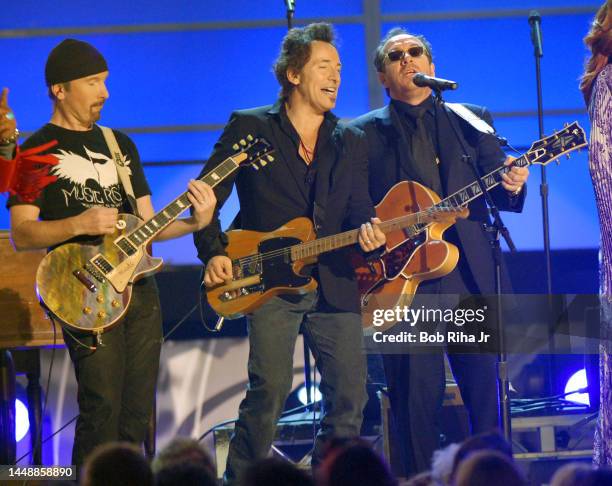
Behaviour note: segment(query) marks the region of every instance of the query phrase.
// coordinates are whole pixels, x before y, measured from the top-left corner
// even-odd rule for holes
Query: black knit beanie
[[[48,57],[45,69],[45,78],[47,86],[66,82],[107,71],[108,67],[106,61],[97,49],[90,44],[85,42],[73,39],[65,39],[52,50]]]

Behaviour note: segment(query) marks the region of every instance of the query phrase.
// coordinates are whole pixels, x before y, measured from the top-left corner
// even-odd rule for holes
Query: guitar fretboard
[[[482,194],[481,186],[476,181],[458,191],[426,210],[392,219],[379,224],[381,229],[384,233],[396,230],[408,228],[408,236],[413,236],[422,231],[427,223],[431,222],[436,214],[447,212],[457,212]],[[352,230],[343,233],[318,239],[290,247],[291,257],[293,261],[306,258],[318,256],[319,254],[354,244],[358,241],[359,230]],[[502,166],[481,178],[488,192],[502,182],[501,176],[511,170],[512,166]],[[530,165],[529,152],[512,161],[514,166],[523,167]]]
[[[117,242],[121,249],[128,254],[132,254],[136,251],[138,247],[151,241],[183,212],[192,206],[187,196],[188,192],[186,191],[167,205],[154,216]],[[214,187],[225,178],[237,169],[243,161],[247,158],[247,154],[243,152],[233,157],[228,158],[200,179],[212,187]],[[135,247],[130,248],[130,244]]]
[[[466,205],[482,195],[482,191],[478,181],[474,182],[442,200],[436,206],[440,205],[445,207],[452,206],[458,208]],[[491,190],[502,182],[501,176],[511,170],[512,166],[502,166],[487,174],[481,178],[487,191]],[[531,165],[528,157],[529,152],[512,161],[514,166],[523,167]]]
[[[317,239],[289,247],[291,258],[294,261],[317,256],[323,253],[331,251],[357,243],[359,234],[359,230],[355,229],[338,234]],[[454,213],[459,212],[455,209],[441,205],[411,214],[405,215],[380,223],[379,227],[383,233],[385,233],[406,228],[411,228],[415,229],[424,225],[434,220],[436,216],[450,212]]]

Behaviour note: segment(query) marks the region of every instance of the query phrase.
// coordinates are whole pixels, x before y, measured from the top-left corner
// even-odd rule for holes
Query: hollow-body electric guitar
[[[227,283],[206,289],[202,304],[206,302],[220,316],[232,319],[242,316],[256,309],[272,297],[279,294],[301,294],[315,289],[317,284],[314,278],[300,274],[305,266],[315,263],[319,255],[355,244],[358,240],[359,230],[355,229],[334,235],[316,239],[316,234],[312,223],[308,218],[302,217],[292,220],[271,232],[261,232],[245,230],[235,230],[227,232],[228,240],[227,253],[232,262],[233,280]],[[385,233],[416,225],[422,225],[437,221],[451,225],[457,217],[467,217],[467,211],[462,208],[446,208],[441,205],[437,207],[384,221],[380,225],[380,229]]]
[[[147,245],[182,213],[191,206],[186,191],[146,222],[131,214],[119,214],[116,232],[85,243],[70,243],[59,246],[47,254],[38,267],[36,279],[37,292],[43,306],[63,324],[76,330],[101,334],[115,325],[128,310],[132,294],[132,283],[141,278],[157,272],[162,267],[162,259],[152,257],[147,250]],[[270,155],[273,151],[268,142],[260,138],[255,139],[250,135],[233,146],[236,152],[200,179],[213,187],[244,165],[251,164],[256,169],[274,159]]]
[[[355,251],[351,258],[354,265],[361,296],[362,315],[364,327],[368,328],[372,326],[374,310],[410,306],[419,284],[423,281],[441,277],[451,272],[458,262],[459,254],[457,247],[443,240],[443,234],[454,222],[435,222],[419,225],[388,233],[384,252],[378,260],[368,262]],[[376,207],[376,215],[383,220],[401,217],[405,215],[437,207],[466,208],[469,203],[483,194],[477,180],[442,200],[435,192],[415,182],[404,181],[395,185]],[[558,158],[587,145],[585,131],[575,122],[555,134],[534,142],[525,154],[513,161],[513,166],[524,167],[534,164],[545,165]],[[481,178],[488,192],[502,182],[501,175],[509,171],[512,167],[502,166]],[[376,328],[377,331],[383,331],[393,326],[393,321]]]

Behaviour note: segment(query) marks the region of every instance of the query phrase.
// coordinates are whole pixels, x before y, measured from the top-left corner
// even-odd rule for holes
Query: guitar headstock
[[[533,143],[530,148],[524,155],[528,160],[530,164],[535,164],[546,165],[561,156],[586,146],[587,142],[585,131],[577,122],[568,125],[562,130]]]
[[[263,167],[268,163],[274,161],[274,157],[270,154],[274,153],[274,149],[265,138],[261,137],[256,138],[249,134],[244,138],[240,140],[231,147],[237,152],[232,158],[237,162],[242,165],[250,164],[255,170],[259,170],[260,166]]]

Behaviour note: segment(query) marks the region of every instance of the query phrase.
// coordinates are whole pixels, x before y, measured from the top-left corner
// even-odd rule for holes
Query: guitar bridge
[[[87,278],[87,276],[80,270],[75,270],[74,272],[73,270],[73,274],[90,292],[95,293],[97,290],[97,288],[93,282]]]

